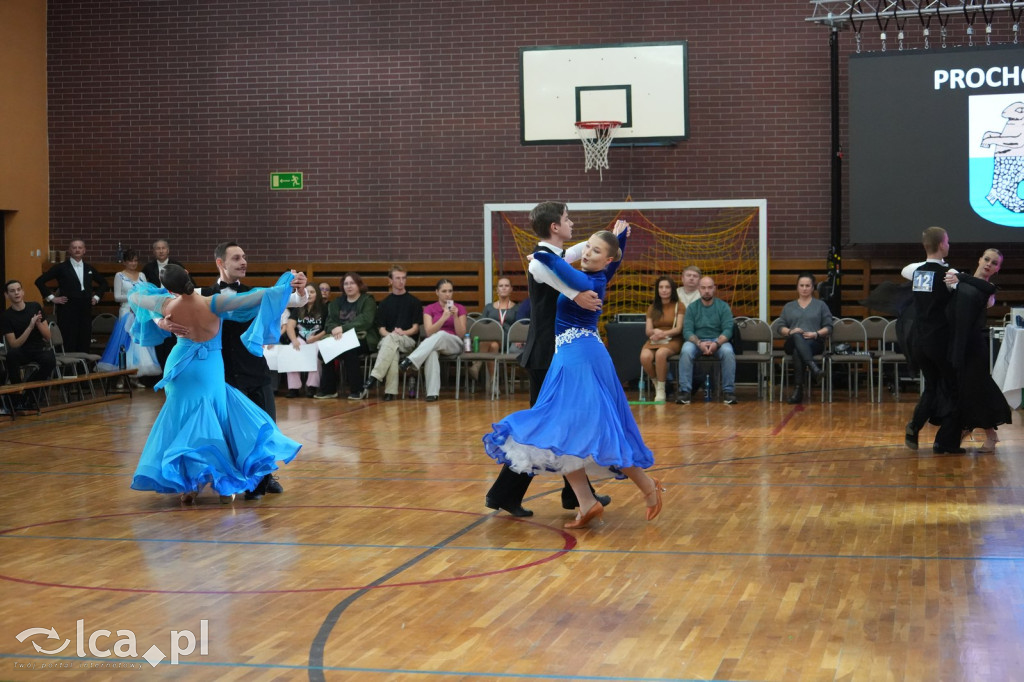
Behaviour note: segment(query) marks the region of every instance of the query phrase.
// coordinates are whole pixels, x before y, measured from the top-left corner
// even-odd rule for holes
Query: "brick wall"
[[[48,3],[51,241],[60,249],[72,237],[85,237],[95,260],[112,260],[118,240],[146,252],[153,237],[168,236],[176,257],[185,260],[212,258],[213,244],[228,237],[241,241],[252,259],[340,261],[442,260],[481,253],[481,206],[486,202],[530,202],[550,198],[578,201],[768,198],[772,256],[824,259],[829,243],[830,199],[829,58],[827,29],[804,21],[812,6],[804,0],[770,2],[577,0],[552,3],[471,0],[225,1],[84,0]],[[518,57],[521,46],[648,42],[688,40],[691,138],[673,147],[613,148],[603,179],[584,171],[579,146],[520,146]],[[270,171],[304,171],[306,187],[302,192],[269,192]],[[917,257],[920,247],[888,247],[885,255]],[[842,33],[844,55],[853,49],[852,33]],[[852,247],[852,255],[872,256],[872,247]]]

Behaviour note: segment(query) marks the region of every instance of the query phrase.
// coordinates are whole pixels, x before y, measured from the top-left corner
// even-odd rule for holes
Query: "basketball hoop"
[[[603,181],[602,170],[609,168],[607,156],[609,148],[617,130],[622,124],[618,121],[580,121],[575,123],[576,130],[583,144],[585,155],[585,172],[593,168],[598,169]]]

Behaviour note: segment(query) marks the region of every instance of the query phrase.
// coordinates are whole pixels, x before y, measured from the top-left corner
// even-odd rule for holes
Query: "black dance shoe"
[[[595,499],[604,507],[610,506],[612,498],[608,495],[595,494]],[[564,496],[562,499],[562,505],[563,509],[570,510],[576,509],[579,505],[575,499],[568,501]]]
[[[502,504],[490,497],[485,497],[485,507],[495,510],[503,510],[515,517],[528,517],[533,516],[533,511],[526,509],[519,503],[514,505],[506,504]]]
[[[912,450],[917,450],[919,446],[918,437],[918,431],[914,426],[912,421],[907,423],[905,430],[905,446]]]

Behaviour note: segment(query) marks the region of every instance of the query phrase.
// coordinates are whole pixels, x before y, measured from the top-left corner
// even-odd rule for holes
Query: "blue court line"
[[[552,553],[562,551],[563,547],[517,547],[465,546],[445,544],[427,545],[411,545],[250,541],[210,540],[167,538],[116,538],[81,536],[18,535],[0,534],[0,541],[21,539],[44,540],[67,540],[89,542],[113,542],[251,546],[346,549],[425,550],[434,551],[442,549],[457,551],[488,552]],[[929,556],[921,555],[856,555],[770,552],[735,552],[692,550],[583,549],[578,546],[571,550],[575,554],[612,555],[636,555],[690,557],[780,558],[789,559],[905,560],[936,561],[984,561],[1009,562],[1024,561],[1024,556],[974,555]]]
[[[308,656],[308,676],[311,681],[326,682],[323,672],[323,663],[326,644],[335,626],[349,606],[366,594],[374,587],[381,585],[418,564],[445,546],[474,529],[493,516],[494,514],[477,519],[441,542],[382,575],[367,586],[355,591],[333,607],[324,619],[311,643]],[[571,549],[577,545],[573,542]]]
[[[521,674],[486,671],[456,670],[442,670],[434,671],[411,669],[399,669],[281,664],[268,664],[232,662],[209,662],[185,660],[179,659],[179,664],[161,663],[156,668],[165,671],[174,667],[237,668],[242,669],[323,672],[333,672],[420,675],[429,676],[468,677],[483,677],[499,679],[566,680],[609,682],[707,682],[694,678],[658,677],[631,677],[592,675],[538,674]],[[100,658],[60,656],[48,656],[37,654],[20,655],[16,654],[0,653],[0,658],[57,661],[112,663],[134,663],[141,664],[143,670],[152,670],[150,665],[144,658]],[[717,678],[717,682],[731,682]],[[48,672],[64,672],[62,669]],[[33,668],[32,672],[42,672]]]

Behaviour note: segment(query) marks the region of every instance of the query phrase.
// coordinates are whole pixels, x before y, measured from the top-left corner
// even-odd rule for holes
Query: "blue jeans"
[[[687,340],[682,347],[679,364],[679,392],[692,392],[693,370],[694,362],[700,351],[697,345]],[[722,393],[734,393],[736,366],[734,351],[730,342],[724,342],[717,350],[715,356],[721,361]]]

